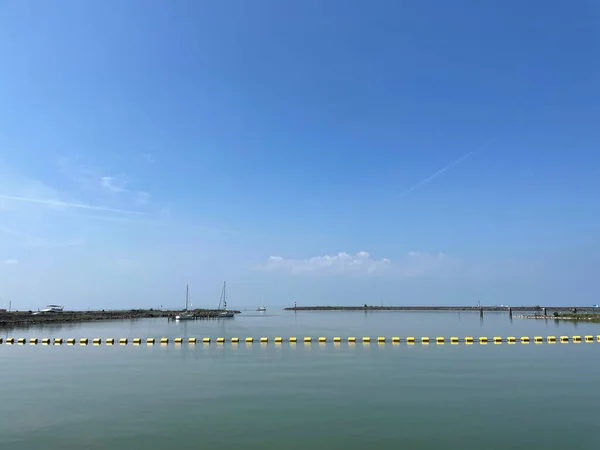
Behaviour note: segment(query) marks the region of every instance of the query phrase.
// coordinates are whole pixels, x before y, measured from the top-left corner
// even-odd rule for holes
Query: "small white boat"
[[[266,308],[263,304],[261,307],[257,308],[257,311],[261,312],[265,312],[266,310]]]
[[[175,320],[179,321],[184,320],[194,320],[195,318],[194,314],[189,312],[188,310],[190,305],[189,300],[189,286],[186,285],[186,301],[185,312],[179,315],[175,315]]]
[[[39,311],[45,313],[49,312],[54,313],[63,312],[64,306],[58,305],[48,305],[43,309]]]

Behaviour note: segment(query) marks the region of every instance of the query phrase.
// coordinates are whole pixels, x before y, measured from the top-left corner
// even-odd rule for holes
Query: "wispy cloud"
[[[341,252],[335,255],[329,255],[317,256],[306,259],[292,259],[279,256],[270,256],[265,264],[258,268],[265,270],[271,270],[286,271],[293,274],[310,273],[347,274],[362,275],[382,272],[407,278],[420,276],[439,271],[441,269],[456,267],[456,261],[442,253],[432,253],[412,251],[400,259],[393,261],[387,258],[375,259],[369,253],[362,251],[353,255],[345,252]]]
[[[82,203],[73,203],[54,200],[49,200],[37,198],[23,197],[13,196],[0,194],[0,199],[38,204],[49,206],[83,209],[119,213],[137,215],[147,215],[147,213],[143,212],[99,206],[95,206]]]
[[[426,185],[441,175],[450,170],[454,168],[483,150],[493,142],[499,136],[495,136],[489,139],[474,149],[464,154],[455,160],[423,179],[414,184],[401,192],[400,197],[405,196],[418,189]]]
[[[106,170],[96,167],[92,167],[84,163],[81,157],[76,156],[74,157],[62,157],[58,159],[58,164],[62,173],[69,179],[74,182],[82,189],[91,194],[104,195],[108,193],[118,198],[132,202],[138,205],[145,205],[149,203],[151,196],[148,192],[136,188],[133,181],[130,177],[123,173],[113,174],[107,174]]]
[[[336,255],[329,255],[317,256],[306,259],[289,259],[278,256],[270,256],[267,262],[262,268],[269,270],[279,270],[283,269],[295,274],[305,272],[321,272],[367,274],[372,273],[391,263],[390,259],[373,259],[368,252],[361,251],[353,255],[345,252],[341,252]]]
[[[141,205],[145,205],[149,203],[151,196],[148,192],[142,191],[137,191],[134,195],[134,200],[137,204]]]
[[[102,187],[116,193],[125,192],[129,191],[125,187],[127,183],[126,181],[110,176],[104,176],[100,178]]]
[[[422,187],[449,170],[458,165],[475,154],[474,150],[463,155],[459,158],[451,163],[447,165],[435,172],[431,175],[423,179],[415,184],[411,186],[401,193],[401,196],[404,196]]]
[[[13,259],[7,259],[3,261],[4,264],[9,265],[15,265],[19,264],[19,260]]]

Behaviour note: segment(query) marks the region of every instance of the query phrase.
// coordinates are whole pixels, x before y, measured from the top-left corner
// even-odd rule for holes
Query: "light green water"
[[[289,344],[145,346],[0,346],[0,450],[39,449],[251,449],[482,449],[600,449],[597,425],[600,420],[600,343],[521,345],[421,345],[304,343]],[[166,337],[355,336],[470,336],[599,335],[598,325],[510,319],[505,315],[488,313],[482,323],[476,313],[325,313],[243,315],[229,321],[175,323],[162,320],[111,322],[0,332],[2,337]]]

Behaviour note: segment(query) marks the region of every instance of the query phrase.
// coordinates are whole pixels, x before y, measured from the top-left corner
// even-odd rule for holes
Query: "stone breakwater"
[[[427,306],[373,306],[365,305],[363,306],[302,306],[288,307],[283,309],[290,311],[386,311],[467,311],[504,312],[512,311],[513,312],[524,312],[543,311],[543,306],[532,305],[518,306]],[[557,306],[555,307],[546,307],[547,311],[570,312],[574,309],[578,311],[599,311],[599,308],[591,307]]]
[[[546,315],[514,315],[515,318],[533,319],[556,320],[570,320],[587,321],[591,321],[600,322],[600,314],[596,314],[584,315],[576,314],[578,315],[567,315],[565,316],[561,315],[553,316],[555,315],[550,316]]]
[[[60,324],[92,321],[113,320],[131,320],[147,318],[169,318],[174,319],[176,315],[181,314],[181,311],[169,310],[144,310],[135,309],[131,310],[109,311],[67,311],[59,313],[14,312],[4,312],[0,313],[0,327],[21,326],[60,323]],[[194,316],[199,319],[205,319],[216,318],[219,312],[218,310],[193,310]],[[233,311],[238,314],[241,311]]]

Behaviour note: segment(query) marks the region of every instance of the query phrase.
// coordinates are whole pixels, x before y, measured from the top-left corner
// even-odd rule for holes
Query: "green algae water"
[[[317,342],[303,344],[302,337],[365,336],[431,336],[497,336],[600,335],[600,325],[519,319],[511,320],[504,314],[487,314],[482,322],[477,313],[308,312],[304,313],[243,314],[230,321],[171,322],[161,319],[0,330],[0,337],[115,337],[184,337],[255,337],[298,336],[299,343],[231,344],[91,346],[0,345],[0,448],[4,450],[37,449],[260,449],[514,449],[595,449],[600,447],[597,425],[600,420],[600,343],[537,344],[409,345]]]

